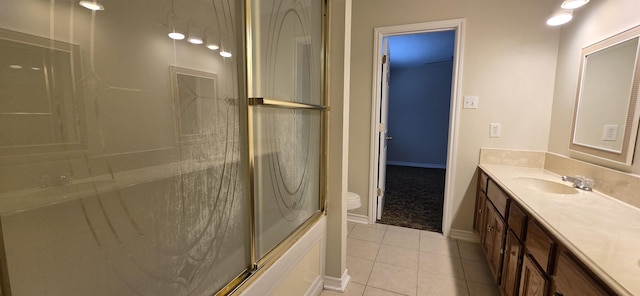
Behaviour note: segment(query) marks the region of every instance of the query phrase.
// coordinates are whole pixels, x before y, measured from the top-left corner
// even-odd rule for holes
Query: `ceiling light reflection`
[[[565,0],[561,5],[562,8],[565,9],[575,9],[580,7],[588,3],[591,0]]]
[[[96,1],[80,1],[79,4],[80,5],[83,7],[93,11],[99,11],[104,10],[104,8],[101,4]]]
[[[547,25],[552,26],[556,26],[564,24],[568,22],[572,19],[572,13],[570,12],[562,12],[557,14],[556,14],[547,20]]]

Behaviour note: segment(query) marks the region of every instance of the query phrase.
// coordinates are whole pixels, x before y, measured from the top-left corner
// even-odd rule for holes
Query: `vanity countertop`
[[[581,260],[615,291],[621,295],[640,295],[640,209],[632,206],[600,193],[580,190],[575,194],[563,194],[547,193],[528,188],[517,181],[518,177],[530,177],[563,183],[559,176],[543,169],[487,164],[481,164],[480,167],[499,185],[577,257]]]

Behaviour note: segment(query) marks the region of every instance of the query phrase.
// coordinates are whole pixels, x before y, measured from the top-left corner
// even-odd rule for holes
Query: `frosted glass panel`
[[[245,83],[238,68],[245,55],[235,44],[242,44],[244,16],[242,2],[221,0],[203,1],[172,0],[100,1],[105,10],[89,11],[75,1],[33,0],[2,0],[0,4],[0,178],[1,259],[7,266],[0,265],[2,295],[168,295],[212,295],[250,267],[250,197],[245,125]],[[168,33],[175,31],[202,39],[202,45],[169,38]],[[221,47],[215,51],[205,46],[215,43]],[[232,56],[226,58],[219,54],[223,50]]]
[[[256,154],[255,167],[256,189],[255,195],[257,240],[257,252],[260,259],[315,213],[319,210],[320,186],[319,165],[320,153],[320,124],[321,112],[314,110],[302,110],[259,107],[255,109],[255,132]]]
[[[252,19],[251,30],[253,47],[252,56],[254,63],[252,71],[253,84],[249,96],[270,98],[311,104],[322,105],[321,89],[322,75],[322,1],[312,0],[293,1],[275,0],[252,0]]]

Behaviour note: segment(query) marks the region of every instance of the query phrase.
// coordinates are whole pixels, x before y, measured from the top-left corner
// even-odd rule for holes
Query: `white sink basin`
[[[531,177],[518,177],[514,179],[518,184],[530,189],[546,193],[561,194],[577,194],[578,190],[570,186],[560,183],[544,179],[535,178]]]

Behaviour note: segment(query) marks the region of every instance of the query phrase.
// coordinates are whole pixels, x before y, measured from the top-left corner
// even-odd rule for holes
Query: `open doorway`
[[[390,58],[388,112],[388,135],[385,182],[385,202],[379,223],[438,232],[442,232],[442,222],[448,139],[455,30],[438,31],[391,36],[384,39],[388,44]]]
[[[375,94],[374,121],[375,131],[372,160],[372,192],[376,193],[370,201],[372,217],[383,223],[438,232],[449,235],[450,225],[449,202],[452,190],[453,166],[453,156],[456,145],[458,81],[461,60],[463,19],[380,28],[376,28],[376,56],[382,58],[374,63],[378,73],[374,76]],[[386,71],[390,69],[388,90],[384,83]]]

